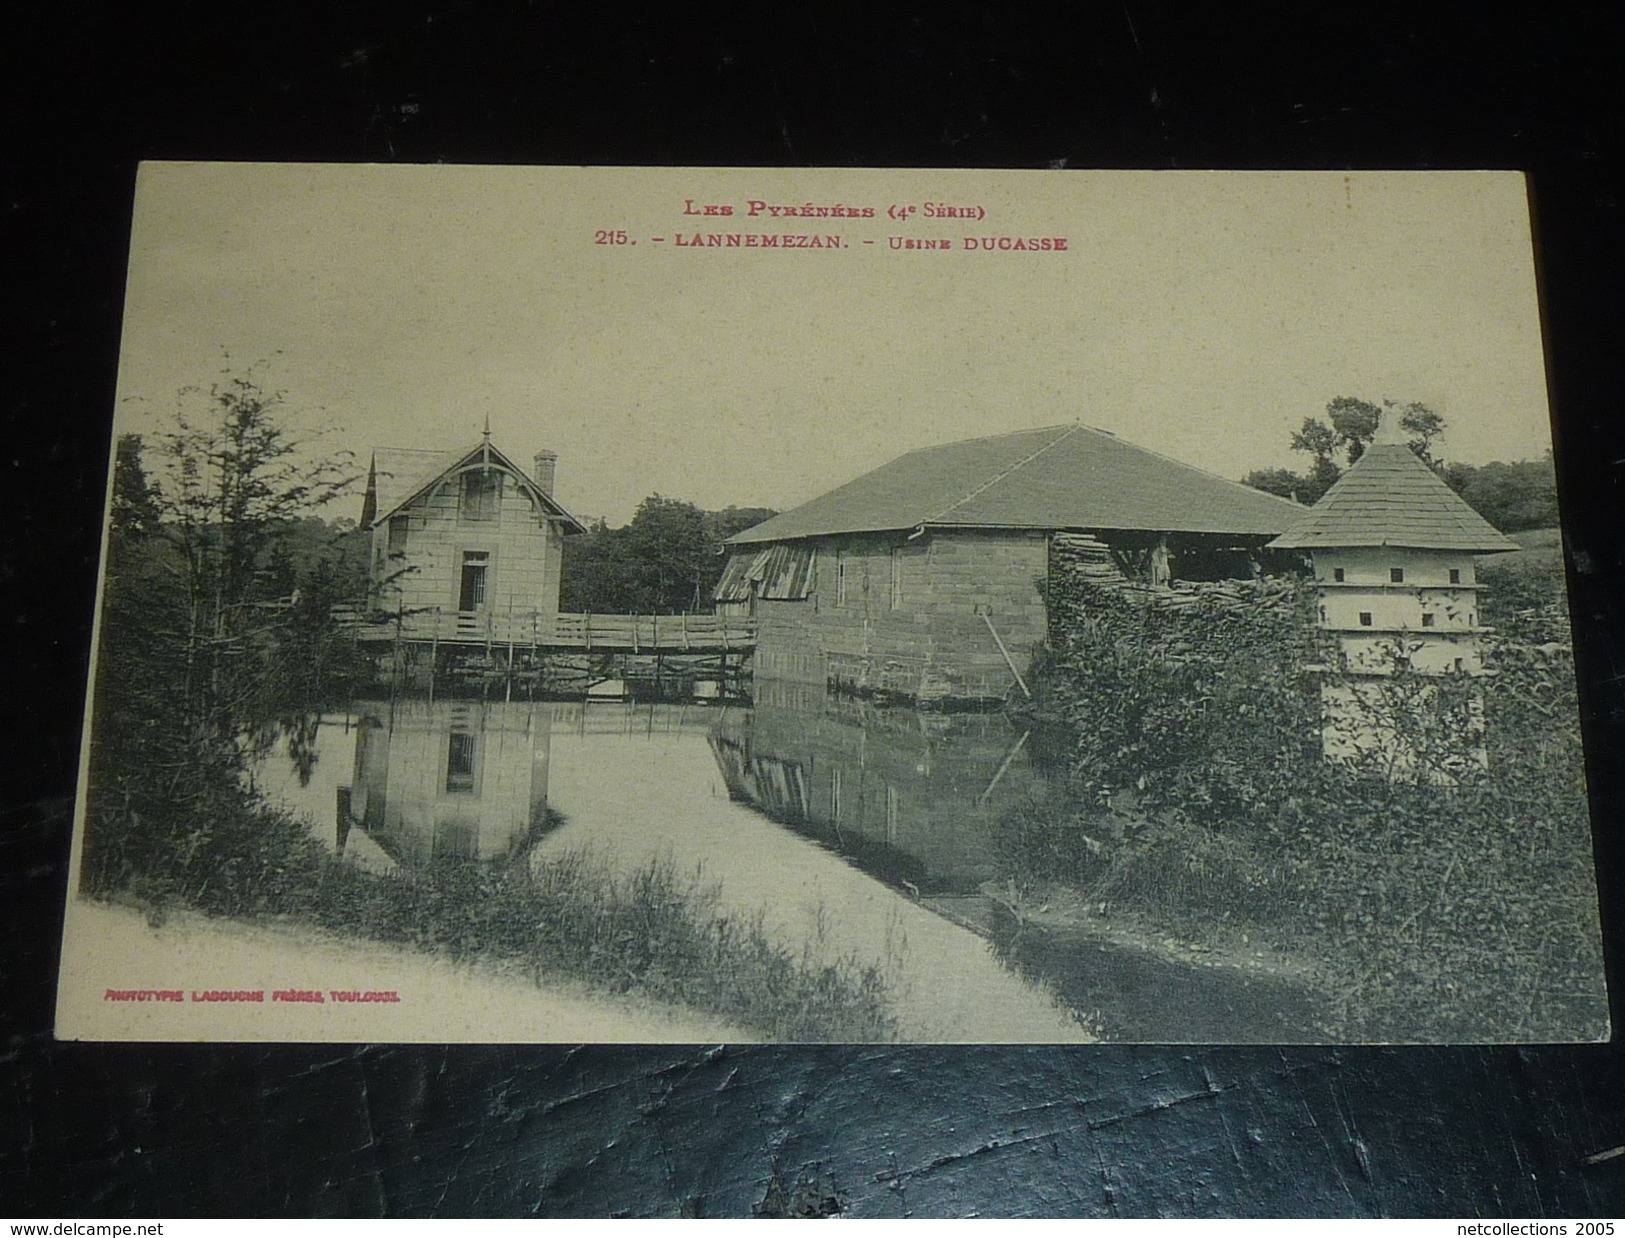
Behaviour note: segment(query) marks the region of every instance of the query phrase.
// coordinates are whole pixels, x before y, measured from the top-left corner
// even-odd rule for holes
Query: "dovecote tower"
[[[1421,717],[1425,689],[1397,690],[1393,682],[1407,672],[1426,677],[1483,674],[1479,593],[1474,556],[1519,548],[1468,506],[1407,446],[1386,411],[1375,442],[1300,521],[1270,543],[1270,548],[1308,551],[1313,564],[1320,626],[1335,634],[1340,656],[1323,690],[1327,710],[1325,745],[1329,759],[1350,759],[1378,751],[1397,769],[1415,764],[1394,713],[1408,713],[1407,725]],[[1464,735],[1461,749],[1466,760],[1482,765],[1484,752],[1476,737]]]

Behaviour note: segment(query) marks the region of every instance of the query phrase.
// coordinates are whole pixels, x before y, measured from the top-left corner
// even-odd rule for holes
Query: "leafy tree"
[[[297,521],[343,493],[356,480],[347,455],[306,457],[303,444],[283,424],[284,394],[269,391],[252,374],[227,377],[206,389],[185,389],[175,428],[159,438],[159,449],[166,472],[157,500],[161,534],[176,552],[183,626],[177,634],[184,657],[178,691],[193,725],[225,736],[240,728],[267,686],[265,655],[275,647],[274,632],[284,624],[271,563]]]
[[[1328,425],[1307,418],[1304,429],[1312,425],[1331,431],[1331,446],[1342,450],[1349,465],[1355,464],[1375,436],[1383,409],[1399,411],[1399,427],[1409,435],[1408,444],[1418,456],[1431,465],[1435,463],[1431,448],[1446,427],[1440,415],[1418,402],[1402,404],[1385,398],[1381,407],[1353,397],[1340,396],[1327,403]],[[1300,445],[1295,435],[1293,449],[1315,451],[1318,460],[1322,438],[1317,436],[1314,447]]]
[[[1250,472],[1242,478],[1243,484],[1270,494],[1300,502],[1313,502],[1308,496],[1317,497],[1325,491],[1307,476],[1282,468],[1271,468]]]
[[[309,876],[317,855],[303,827],[259,805],[242,780],[246,737],[298,693],[319,693],[340,644],[321,597],[322,554],[300,552],[300,533],[313,544],[322,526],[313,513],[350,482],[343,457],[308,458],[283,422],[283,396],[265,391],[253,377],[227,377],[208,390],[186,389],[174,427],[153,441],[125,435],[116,444],[110,538],[92,726],[84,888],[91,893],[122,891],[162,902],[177,897],[214,910],[239,910]],[[159,483],[148,479],[148,453],[155,457]]]
[[[706,612],[711,608],[711,594],[723,568],[722,541],[774,514],[770,509],[730,507],[720,511],[706,511],[692,503],[655,494],[643,500],[629,525],[611,530],[602,524],[587,535],[566,540],[560,607],[573,612],[665,614]]]
[[[1558,527],[1560,523],[1554,459],[1548,450],[1541,459],[1510,462],[1493,461],[1481,466],[1451,463],[1441,473],[1454,490],[1489,522],[1505,533]]]
[[[149,479],[143,463],[144,439],[140,434],[123,434],[116,439],[110,517],[110,522],[115,535],[140,537],[155,530],[160,520],[159,503],[160,495]]]
[[[1358,461],[1375,436],[1383,409],[1398,410],[1400,428],[1407,433],[1409,446],[1420,458],[1436,469],[1444,467],[1433,455],[1433,447],[1446,428],[1444,418],[1418,401],[1402,405],[1386,398],[1381,406],[1354,397],[1339,396],[1328,402],[1325,420],[1308,416],[1290,438],[1291,450],[1309,455],[1312,461],[1306,475],[1283,469],[1256,470],[1242,479],[1245,485],[1313,505],[1340,477],[1345,467]]]

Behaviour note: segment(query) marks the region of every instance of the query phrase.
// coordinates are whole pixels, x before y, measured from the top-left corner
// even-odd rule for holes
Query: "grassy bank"
[[[1487,769],[1453,784],[1387,778],[1382,770],[1329,764],[1321,758],[1319,681],[1308,594],[1276,604],[1166,612],[1106,594],[1073,598],[1074,620],[1039,675],[1040,699],[1033,715],[1058,776],[1044,792],[1002,822],[1001,854],[1025,902],[1054,898],[1121,927],[1213,951],[1285,954],[1324,996],[1330,1021],[1351,1039],[1476,1040],[1591,1039],[1607,1028],[1600,941],[1572,655],[1551,633],[1562,630],[1560,580],[1533,557],[1517,567],[1522,587],[1496,617],[1502,632],[1487,648],[1493,678],[1440,685],[1435,699],[1481,692]],[[1402,718],[1423,757],[1452,738],[1418,709]]]
[[[463,959],[516,960],[541,984],[553,979],[577,982],[599,991],[688,1008],[775,1041],[889,1041],[896,1034],[880,970],[848,959],[830,963],[772,941],[759,919],[725,914],[699,875],[682,875],[668,859],[624,875],[594,857],[568,851],[522,864],[443,863],[418,871],[377,875],[326,854],[298,821],[267,807],[235,783],[216,778],[191,781],[184,794],[159,803],[126,781],[114,780],[95,796],[87,835],[83,890],[93,897],[135,899],[156,917],[168,908],[185,907],[246,920],[289,919],[348,935]]]

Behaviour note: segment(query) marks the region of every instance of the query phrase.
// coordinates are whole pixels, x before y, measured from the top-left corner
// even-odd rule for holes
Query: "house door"
[[[475,612],[485,609],[488,589],[489,552],[469,551],[463,554],[460,583],[458,609],[463,612]]]

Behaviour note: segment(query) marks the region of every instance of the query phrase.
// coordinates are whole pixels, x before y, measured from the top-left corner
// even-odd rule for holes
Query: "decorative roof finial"
[[[1401,423],[1401,410],[1393,404],[1386,404],[1379,411],[1377,426],[1372,439],[1372,445],[1408,445],[1404,429]]]
[[[489,413],[487,410],[484,420],[483,437],[485,442],[489,443],[491,436],[491,430],[489,422]]]

